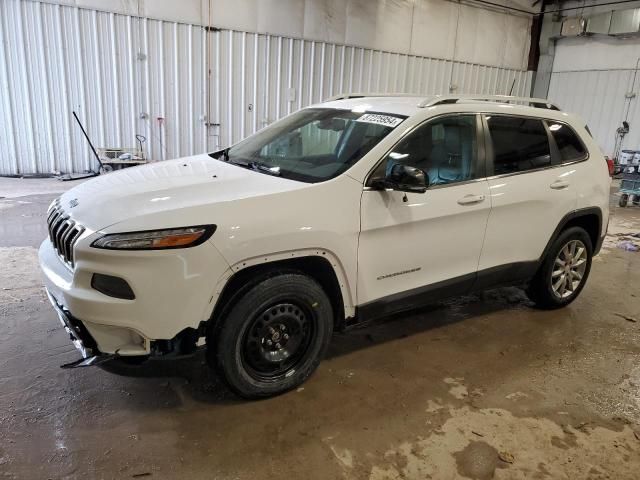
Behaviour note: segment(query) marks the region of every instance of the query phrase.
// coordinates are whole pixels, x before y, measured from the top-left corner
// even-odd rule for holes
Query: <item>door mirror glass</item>
[[[424,171],[418,168],[403,164],[395,163],[390,167],[384,180],[385,187],[405,192],[422,193],[426,191],[428,183],[427,176]]]

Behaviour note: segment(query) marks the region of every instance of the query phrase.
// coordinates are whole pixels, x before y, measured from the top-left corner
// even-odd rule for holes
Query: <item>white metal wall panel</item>
[[[135,18],[141,37],[131,51],[142,53],[133,56],[132,63],[128,64],[132,71],[133,81],[139,86],[136,96],[136,125],[138,132],[147,138],[147,152],[149,157],[155,160],[160,160],[195,154],[206,150],[206,138],[203,131],[204,117],[206,110],[205,81],[205,49],[206,35],[202,28],[183,24]],[[128,146],[133,146],[135,130],[129,130]]]
[[[49,4],[10,0],[0,2],[0,104],[2,108],[0,115],[0,174],[40,173],[82,171],[95,167],[93,156],[72,116],[72,110],[77,111],[96,146],[131,147],[136,146],[135,133],[147,137],[146,152],[153,159],[173,158],[205,151],[207,147],[203,121],[206,108],[205,85],[205,30],[201,27]],[[143,52],[144,58],[138,59],[137,52]]]
[[[564,39],[558,42],[549,87],[548,98],[557,103],[565,110],[577,113],[585,120],[604,153],[613,157],[616,140],[616,130],[626,119],[631,127],[629,133],[625,137],[621,148],[640,150],[640,73],[636,68],[640,60],[639,39],[616,40],[593,37],[575,39]],[[637,95],[632,98],[627,98],[627,93]]]
[[[529,72],[378,51],[349,46],[232,31],[222,31],[213,33],[214,69],[220,72],[220,95],[214,95],[211,109],[218,127],[214,127],[213,141],[208,148],[228,146],[272,122],[302,107],[320,102],[331,96],[347,91],[398,92],[425,94],[448,93],[452,85],[456,93],[475,93],[527,95],[531,87],[531,73]]]
[[[541,3],[532,6],[531,0],[498,0],[491,5],[444,0],[172,0],[24,0],[60,4],[172,22],[204,26],[211,25],[219,28],[334,43],[354,45],[359,47],[479,63],[508,68],[526,68],[526,57],[517,54],[521,49],[526,53],[529,46],[529,31],[532,14],[540,12]],[[519,8],[522,12],[503,10],[497,4]],[[474,19],[482,16],[482,26],[478,29]],[[460,48],[456,48],[457,36],[463,37]],[[516,55],[504,54],[505,47]],[[495,41],[487,43],[487,37],[492,37]],[[498,36],[503,39],[500,43],[494,38]]]
[[[199,153],[236,142],[268,124],[300,108],[345,91],[411,92],[422,95],[447,92],[505,94],[526,95],[530,92],[531,72],[314,41],[228,30],[206,32],[204,27],[60,5],[17,0],[0,1],[0,175],[80,171],[96,167],[70,111],[77,110],[96,146],[135,147],[135,133],[147,137],[145,149],[150,159],[159,160]]]
[[[622,69],[618,70],[552,72],[548,98],[558,104],[564,110],[579,114],[585,121],[603,151],[606,155],[613,156],[616,138],[615,132],[625,119],[630,123],[631,127],[629,134],[624,139],[623,147],[635,150],[640,150],[640,107],[637,99],[626,99],[625,94],[631,91],[634,74],[633,70]],[[640,77],[640,72],[636,84],[636,93]]]
[[[617,69],[622,68],[633,69],[640,54],[640,37],[623,39],[604,36],[588,37],[564,38],[557,42],[554,60],[554,71],[583,71],[595,69]]]

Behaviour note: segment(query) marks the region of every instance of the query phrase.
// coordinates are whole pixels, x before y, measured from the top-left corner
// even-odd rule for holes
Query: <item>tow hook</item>
[[[68,369],[93,366],[102,364],[119,356],[116,354],[103,354],[85,358],[81,358],[75,361],[61,365],[60,368],[64,369]]]

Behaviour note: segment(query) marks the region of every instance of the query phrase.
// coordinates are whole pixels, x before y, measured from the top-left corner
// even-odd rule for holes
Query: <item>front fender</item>
[[[210,301],[203,315],[203,318],[211,318],[215,308],[226,286],[231,278],[236,274],[246,269],[258,266],[268,266],[277,262],[308,257],[316,257],[325,259],[329,262],[336,276],[340,289],[345,318],[353,317],[355,313],[355,285],[351,285],[346,274],[343,264],[335,253],[327,249],[319,248],[307,248],[307,249],[279,252],[257,256],[241,260],[233,264],[230,268],[226,270],[217,283],[212,294]]]

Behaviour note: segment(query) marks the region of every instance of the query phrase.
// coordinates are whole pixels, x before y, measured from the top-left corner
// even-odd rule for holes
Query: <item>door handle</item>
[[[478,195],[468,194],[470,195],[465,195],[463,198],[459,199],[457,203],[461,205],[469,205],[479,203],[484,201],[485,199],[485,195],[481,194],[482,195]]]
[[[564,189],[569,187],[569,182],[565,180],[557,180],[551,184],[550,188],[557,190],[559,190]]]

